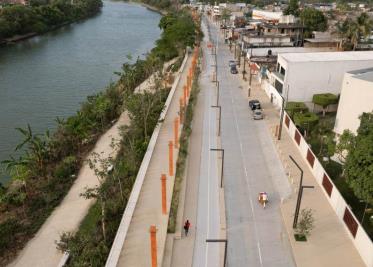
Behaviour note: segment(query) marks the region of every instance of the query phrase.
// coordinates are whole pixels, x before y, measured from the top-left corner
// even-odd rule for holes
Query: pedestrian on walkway
[[[188,219],[187,219],[184,225],[185,235],[186,237],[188,234],[188,232],[190,227],[190,223]]]

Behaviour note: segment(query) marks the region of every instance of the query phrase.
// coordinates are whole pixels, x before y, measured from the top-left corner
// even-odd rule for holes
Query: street
[[[248,107],[247,88],[243,88],[240,74],[230,74],[228,62],[234,58],[227,45],[220,39],[217,47],[218,73],[217,77],[220,84],[220,102],[222,113],[221,143],[225,152],[224,175],[225,202],[227,221],[228,256],[228,266],[295,266],[279,209],[280,200],[290,194],[290,187],[264,121],[254,121],[251,117],[251,112]],[[212,153],[207,149],[216,146],[216,110],[209,106],[216,104],[215,85],[209,80],[211,69],[215,63],[209,49],[205,49],[206,69],[202,72],[201,83],[202,90],[206,90],[203,139],[197,222],[197,235],[195,244],[193,266],[219,266],[213,262],[214,255],[217,261],[219,252],[215,250],[214,243],[207,246],[204,242],[206,238],[217,238],[219,221],[218,192],[217,162],[216,153]],[[269,198],[269,203],[265,210],[258,203],[257,194],[262,191],[267,191]],[[211,36],[216,44],[217,30],[216,26],[210,24]],[[203,25],[205,40],[208,36],[205,19]]]

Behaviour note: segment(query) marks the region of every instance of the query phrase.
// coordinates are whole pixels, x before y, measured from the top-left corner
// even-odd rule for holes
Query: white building
[[[281,95],[289,101],[298,101],[305,102],[311,108],[313,108],[312,100],[313,94],[330,93],[338,95],[341,91],[341,87],[344,74],[349,71],[372,67],[373,65],[373,51],[360,51],[356,52],[327,52],[305,53],[291,53],[279,54],[277,64],[276,71],[269,73],[269,83],[265,85],[265,89],[268,95],[275,99],[274,104],[281,106]]]
[[[347,72],[344,76],[340,98],[334,130],[337,134],[341,135],[346,128],[355,134],[360,124],[359,116],[364,112],[373,112],[373,68]]]
[[[280,18],[283,16],[282,12],[273,12],[269,11],[261,10],[254,9],[252,12],[252,18],[255,19],[266,21],[275,22],[279,22]]]

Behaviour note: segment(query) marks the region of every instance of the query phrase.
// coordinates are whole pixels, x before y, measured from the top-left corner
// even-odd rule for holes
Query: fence
[[[293,141],[296,145],[306,162],[318,183],[324,190],[326,197],[333,208],[336,214],[346,228],[355,246],[362,258],[365,264],[369,267],[373,267],[373,244],[369,237],[351,210],[341,194],[315,155],[286,112],[285,111],[284,121],[284,125]]]

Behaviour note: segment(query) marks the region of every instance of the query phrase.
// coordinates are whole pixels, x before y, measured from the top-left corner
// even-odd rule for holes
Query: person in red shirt
[[[187,219],[184,225],[185,236],[189,235],[188,234],[189,229],[191,224],[190,223],[188,219]]]

